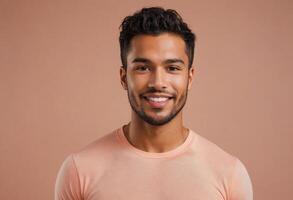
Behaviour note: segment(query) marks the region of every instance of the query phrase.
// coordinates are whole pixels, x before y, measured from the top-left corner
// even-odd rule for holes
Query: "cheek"
[[[179,77],[175,79],[173,79],[172,84],[174,89],[176,90],[178,96],[179,95],[180,95],[185,92],[188,82],[188,79],[185,77]]]
[[[133,92],[137,93],[141,93],[144,89],[147,84],[148,81],[147,77],[141,76],[133,76],[129,75],[127,79],[129,90],[130,88]]]

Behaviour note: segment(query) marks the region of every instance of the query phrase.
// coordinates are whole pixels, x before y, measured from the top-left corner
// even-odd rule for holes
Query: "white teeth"
[[[148,100],[156,102],[163,102],[169,99],[166,97],[147,97]]]

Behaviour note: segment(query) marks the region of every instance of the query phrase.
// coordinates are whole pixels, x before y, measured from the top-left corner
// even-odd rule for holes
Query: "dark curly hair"
[[[175,10],[169,9],[164,9],[160,7],[151,7],[149,8],[144,8],[130,16],[125,17],[123,21],[120,26],[121,31],[120,32],[119,43],[120,41],[120,54],[123,67],[127,69],[127,54],[129,50],[130,44],[131,39],[135,36],[144,34],[153,35],[158,35],[162,33],[173,33],[179,35],[184,41],[186,45],[186,53],[188,57],[189,61],[189,69],[193,62],[194,55],[195,41],[196,37],[194,33],[190,29],[187,24],[183,21],[181,17]]]

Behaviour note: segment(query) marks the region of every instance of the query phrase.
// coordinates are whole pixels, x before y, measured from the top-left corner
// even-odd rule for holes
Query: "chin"
[[[154,116],[145,114],[140,116],[142,120],[146,122],[151,125],[155,126],[159,126],[164,125],[168,123],[173,119],[176,117],[173,115],[156,116]]]

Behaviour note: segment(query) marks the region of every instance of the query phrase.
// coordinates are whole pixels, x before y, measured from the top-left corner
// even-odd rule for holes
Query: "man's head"
[[[122,65],[120,72],[121,82],[123,86],[127,91],[130,104],[134,112],[144,121],[152,125],[158,126],[163,125],[171,121],[181,111],[185,104],[187,97],[188,90],[191,85],[194,72],[194,67],[192,66],[193,58],[195,36],[183,21],[176,11],[172,10],[165,10],[161,8],[145,8],[131,16],[126,17],[121,25],[120,42]]]
[[[186,47],[186,53],[188,57],[189,61],[189,67],[191,67],[193,62],[194,55],[195,41],[196,38],[194,33],[189,29],[188,25],[184,22],[179,14],[175,10],[169,9],[166,10],[162,8],[158,7],[152,7],[150,8],[144,8],[133,15],[125,17],[120,27],[121,29],[119,40],[120,44],[120,54],[123,68],[127,68],[127,55],[131,47],[130,43],[133,37],[140,35],[158,35],[164,33],[173,33],[178,35],[184,40]]]

